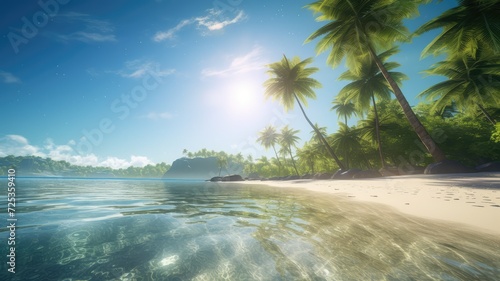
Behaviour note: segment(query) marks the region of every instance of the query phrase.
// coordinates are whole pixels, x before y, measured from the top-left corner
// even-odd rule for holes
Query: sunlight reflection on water
[[[500,239],[488,235],[466,232],[433,222],[402,216],[378,205],[363,204],[326,195],[288,189],[281,189],[258,186],[242,186],[224,183],[124,180],[19,179],[19,226],[17,239],[16,274],[9,276],[10,280],[496,280],[500,274]],[[0,276],[3,281],[6,270]]]

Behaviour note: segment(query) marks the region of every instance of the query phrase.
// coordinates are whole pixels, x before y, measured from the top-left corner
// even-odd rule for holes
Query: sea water
[[[18,178],[16,187],[15,274],[8,271],[9,252],[8,239],[10,232],[6,227],[1,228],[0,237],[2,262],[0,280],[449,280],[500,280],[500,237],[466,231],[452,225],[443,226],[435,222],[401,215],[381,205],[361,203],[329,195],[298,190],[228,183],[213,183],[200,181],[101,179],[40,179]],[[6,196],[3,196],[1,216],[7,226]]]

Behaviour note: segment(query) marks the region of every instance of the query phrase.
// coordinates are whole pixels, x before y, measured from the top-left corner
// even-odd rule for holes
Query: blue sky
[[[141,166],[149,163],[170,162],[182,156],[182,150],[196,151],[203,148],[255,156],[272,155],[255,143],[259,131],[270,124],[280,127],[288,124],[299,131],[303,141],[311,139],[311,129],[296,108],[286,113],[278,103],[264,99],[262,83],[267,79],[265,64],[280,60],[282,55],[315,58],[314,65],[321,69],[314,77],[324,85],[317,92],[318,99],[310,101],[306,110],[312,120],[332,133],[338,128],[336,114],[330,110],[332,100],[345,83],[336,80],[345,67],[333,69],[325,64],[326,54],[315,55],[315,42],[304,44],[304,40],[324,23],[317,23],[312,13],[303,7],[312,1],[215,0],[211,1],[153,0],[137,1],[106,1],[42,0],[36,1],[10,1],[2,10],[0,30],[2,37],[0,45],[0,91],[2,102],[0,133],[0,155],[35,155],[82,165],[101,165],[118,168],[130,165]],[[437,76],[425,78],[421,72],[436,62],[436,58],[420,59],[420,52],[436,33],[430,33],[415,39],[412,44],[402,45],[400,53],[391,59],[403,65],[399,69],[411,78],[403,84],[403,91],[412,105],[417,103],[416,94],[440,80]],[[439,4],[432,4],[421,8],[421,16],[406,23],[411,30],[454,5],[456,1],[444,1]]]

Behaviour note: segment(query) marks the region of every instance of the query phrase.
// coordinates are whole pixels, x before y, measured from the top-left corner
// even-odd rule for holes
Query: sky
[[[287,112],[275,101],[265,99],[263,83],[268,77],[266,65],[280,60],[284,53],[287,57],[314,58],[313,66],[320,69],[313,77],[324,85],[316,91],[317,99],[309,101],[306,110],[311,120],[333,133],[337,130],[339,121],[336,113],[330,110],[334,97],[347,82],[336,80],[346,70],[343,66],[333,69],[326,64],[326,53],[318,55],[315,51],[316,41],[304,43],[306,38],[325,23],[316,21],[312,12],[303,7],[313,1],[218,0],[210,1],[153,0],[135,1],[111,0],[103,1],[41,0],[37,1],[7,1],[0,13],[0,93],[2,101],[0,115],[0,157],[32,155],[67,161],[73,164],[120,168],[165,162],[170,163],[181,156],[184,149],[194,152],[203,148],[258,157],[273,155],[257,144],[258,133],[269,124],[281,129],[285,124],[300,131],[301,144],[311,138],[311,129],[297,107]],[[431,57],[421,59],[420,53],[437,33],[431,32],[401,46],[401,52],[390,59],[403,65],[398,69],[411,78],[403,84],[402,90],[412,105],[420,101],[415,96],[443,78],[426,76],[421,72],[440,59]],[[421,16],[406,22],[411,31],[456,4],[455,0],[447,0],[421,7]]]

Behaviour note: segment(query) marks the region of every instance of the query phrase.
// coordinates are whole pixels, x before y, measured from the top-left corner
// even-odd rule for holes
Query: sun
[[[259,88],[259,84],[255,83],[251,83],[248,81],[235,81],[229,89],[228,93],[228,98],[232,107],[237,110],[244,112],[253,110],[257,107],[262,95],[261,91]]]
[[[249,105],[255,101],[255,96],[253,96],[257,93],[252,92],[252,88],[247,86],[248,85],[244,85],[236,88],[234,93],[232,93],[234,101],[238,106],[242,106],[244,107]]]

